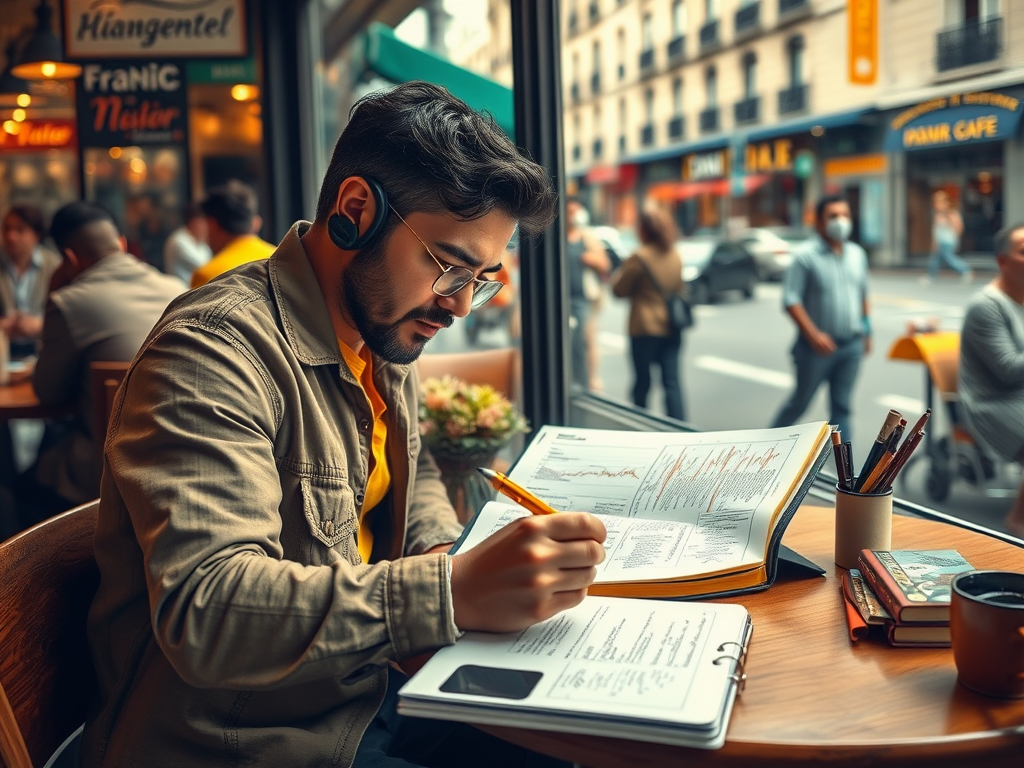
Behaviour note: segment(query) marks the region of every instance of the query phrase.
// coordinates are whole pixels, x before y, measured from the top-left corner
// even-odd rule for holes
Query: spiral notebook
[[[474,723],[623,738],[709,749],[722,747],[734,701],[745,680],[743,669],[752,628],[747,610],[739,605],[589,596],[578,606],[516,634],[467,633],[452,646],[441,649],[399,692],[398,711],[403,715]]]

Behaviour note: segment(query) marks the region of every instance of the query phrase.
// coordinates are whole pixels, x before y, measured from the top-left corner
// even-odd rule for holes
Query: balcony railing
[[[719,130],[719,107],[708,107],[700,112],[699,116],[701,133],[710,133]]]
[[[595,160],[601,158],[603,150],[603,143],[602,139],[594,139],[592,147],[592,155]]]
[[[1002,51],[1003,19],[998,17],[982,21],[970,22],[964,25],[939,32],[937,36],[937,68],[939,72],[998,59]]]
[[[720,45],[719,30],[719,23],[718,19],[714,19],[707,22],[700,28],[699,35],[700,51],[704,52]]]
[[[641,51],[639,58],[639,67],[642,74],[653,68],[655,52],[653,48]]]
[[[759,28],[760,24],[760,2],[755,2],[744,6],[737,10],[735,14],[735,31],[737,35],[752,32]]]
[[[570,97],[573,102],[578,102],[580,99],[580,88],[578,83],[574,82],[570,86]]]
[[[779,0],[779,15],[782,16],[785,14],[799,10],[804,10],[809,9],[809,0]]]
[[[737,102],[734,106],[734,119],[737,124],[743,124],[755,122],[759,119],[759,111],[760,97],[754,96]]]
[[[806,85],[795,85],[779,91],[778,110],[780,114],[785,114],[803,111],[807,109],[808,86]]]
[[[672,61],[683,57],[685,50],[685,36],[681,35],[677,35],[671,40],[669,42],[667,46],[667,58]]]
[[[601,78],[599,72],[592,73],[591,82],[591,91],[594,95],[600,93],[601,87]]]
[[[685,117],[681,116],[676,116],[669,120],[668,125],[668,134],[670,139],[675,140],[683,139],[685,132]]]
[[[648,146],[654,143],[654,125],[650,123],[641,127],[640,140],[642,146]]]

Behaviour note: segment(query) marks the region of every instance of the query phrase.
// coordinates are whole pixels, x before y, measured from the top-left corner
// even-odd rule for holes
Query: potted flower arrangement
[[[489,487],[475,471],[478,466],[490,466],[499,450],[517,435],[529,431],[528,423],[511,402],[489,385],[468,383],[452,376],[429,378],[421,382],[421,395],[419,407],[419,426],[422,439],[431,452],[440,470],[451,500],[462,520],[474,512],[478,502],[489,498]]]

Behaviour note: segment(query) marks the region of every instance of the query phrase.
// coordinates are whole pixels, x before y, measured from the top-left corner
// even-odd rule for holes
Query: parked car
[[[738,290],[748,299],[753,297],[758,278],[756,263],[750,252],[741,243],[704,237],[697,237],[677,241],[676,247],[683,261],[682,276],[687,285],[691,302],[697,304],[711,303],[722,293],[729,290]]]
[[[792,249],[812,237],[812,232],[797,227],[771,226],[746,229],[740,233],[737,239],[753,256],[757,266],[759,278],[763,280],[779,280],[792,261]]]

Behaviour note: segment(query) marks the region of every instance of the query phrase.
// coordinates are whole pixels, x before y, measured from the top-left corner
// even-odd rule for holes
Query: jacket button
[[[360,505],[362,505],[364,500],[364,494],[362,493],[358,493],[355,498],[356,498],[356,502]]]
[[[322,527],[325,535],[329,536],[333,535],[334,528],[333,521],[329,520],[325,520]]]
[[[365,431],[369,430],[370,426],[370,422],[365,419],[360,422],[360,428]]]

